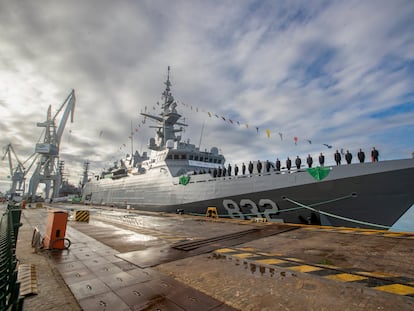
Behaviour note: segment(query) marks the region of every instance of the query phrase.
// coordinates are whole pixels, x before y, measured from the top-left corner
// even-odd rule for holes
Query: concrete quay
[[[169,214],[144,213],[130,210],[119,210],[90,206],[63,204],[52,204],[43,208],[23,209],[16,254],[22,264],[34,264],[37,272],[37,294],[25,297],[24,310],[252,310],[414,310],[414,234],[371,230],[261,223]],[[52,208],[66,210],[71,216],[68,222],[66,237],[72,242],[68,250],[40,250],[36,253],[31,245],[34,226],[44,233],[48,212]],[[87,210],[90,217],[89,222],[74,221],[75,210]]]

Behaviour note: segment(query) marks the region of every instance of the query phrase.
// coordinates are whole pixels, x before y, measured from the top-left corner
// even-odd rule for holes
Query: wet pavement
[[[91,229],[89,233],[99,239],[110,238],[111,242],[117,241],[118,249],[133,248],[133,244],[139,248],[146,247],[150,248],[154,246],[159,239],[130,231],[97,221],[91,221],[91,223],[69,223],[66,236],[71,242],[70,248],[66,250],[56,250],[48,251],[48,255],[83,310],[235,310],[225,304],[186,285],[154,270],[140,268],[118,257],[119,251],[106,245],[74,228],[84,226]],[[41,232],[45,229],[43,225],[47,210],[25,210],[24,214],[31,224],[37,226]]]
[[[69,220],[66,236],[72,242],[69,250],[45,251],[25,255],[24,261],[30,263],[30,259],[44,258],[68,288],[58,289],[68,291],[79,308],[85,310],[410,310],[414,309],[414,234],[389,233],[382,231],[358,230],[250,222],[166,214],[139,213],[135,211],[101,209],[83,206],[59,204],[55,206],[73,213],[72,209],[88,210],[90,217],[89,223]],[[47,209],[25,209],[22,218],[27,238],[34,225],[44,232],[47,214]],[[40,298],[46,300],[45,296],[41,294],[26,298],[24,310],[35,310]],[[47,310],[62,310],[51,305]],[[72,298],[64,295],[66,300]],[[39,284],[40,293],[43,287]]]

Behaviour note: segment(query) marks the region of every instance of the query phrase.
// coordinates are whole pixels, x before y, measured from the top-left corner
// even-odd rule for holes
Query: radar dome
[[[219,154],[218,153],[218,148],[216,147],[212,147],[210,152],[215,155]]]
[[[170,139],[168,141],[167,139],[166,146],[168,149],[172,149],[174,146],[174,141]]]

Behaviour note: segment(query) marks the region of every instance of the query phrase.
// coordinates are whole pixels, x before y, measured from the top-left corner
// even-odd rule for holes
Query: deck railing
[[[12,203],[9,203],[5,212],[1,215],[0,226],[0,311],[7,310],[23,310],[23,298],[19,296],[20,284],[18,281],[18,261],[16,257],[16,247],[18,232],[20,225],[20,221],[21,211],[20,207]]]

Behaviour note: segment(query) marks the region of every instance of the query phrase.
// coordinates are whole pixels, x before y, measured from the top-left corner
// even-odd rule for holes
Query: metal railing
[[[0,311],[7,310],[23,310],[23,298],[19,296],[20,288],[20,284],[18,281],[18,261],[16,257],[16,247],[18,232],[20,225],[21,210],[19,206],[9,203],[5,212],[1,215],[0,226]]]

